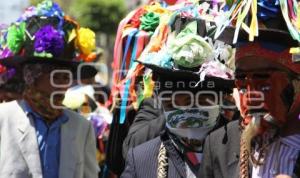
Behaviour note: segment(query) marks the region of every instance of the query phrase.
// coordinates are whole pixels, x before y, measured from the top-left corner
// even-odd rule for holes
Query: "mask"
[[[220,111],[220,109],[219,105],[214,105],[216,106],[207,106],[199,108],[195,108],[187,109],[183,110],[179,109],[174,110],[165,112],[164,113],[166,120],[166,125],[169,131],[176,136],[180,138],[184,138],[186,140],[197,140],[202,142],[205,138],[207,136],[208,132],[212,130],[216,124]]]
[[[292,91],[288,91],[288,87],[290,83],[288,76],[285,72],[277,71],[270,71],[268,72],[251,72],[237,73],[236,80],[236,85],[239,91],[240,98],[241,114],[244,119],[242,124],[246,125],[250,122],[252,117],[255,115],[256,118],[260,118],[262,120],[262,124],[267,123],[278,126],[283,125],[286,121],[290,105],[290,103],[286,100],[289,98],[293,98],[293,93]],[[292,96],[287,96],[286,94],[292,95]]]
[[[56,109],[52,107],[50,99],[50,96],[39,91],[34,88],[30,88],[25,90],[23,96],[24,98],[32,108],[33,110],[43,117],[43,119],[47,121],[48,122],[53,122],[56,118],[62,114],[63,110],[59,109]],[[61,106],[63,98],[58,98],[53,101],[56,106]]]

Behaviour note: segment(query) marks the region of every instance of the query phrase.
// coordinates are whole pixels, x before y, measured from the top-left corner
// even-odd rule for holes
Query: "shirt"
[[[68,117],[64,115],[61,116],[51,124],[50,125],[46,123],[38,113],[34,112],[28,104],[25,104],[25,109],[26,114],[34,120],[37,139],[40,156],[41,163],[43,175],[43,178],[58,178],[59,176],[59,170],[60,154],[61,132],[61,125],[66,122],[68,121]]]
[[[262,166],[257,167],[253,167],[252,174],[252,178],[272,178],[276,176],[277,175],[282,174],[292,176],[293,174],[297,159],[299,155],[300,151],[300,134],[296,134],[298,135],[293,135],[286,137],[282,137],[270,145],[270,150],[269,150],[267,155],[266,156],[264,165]]]

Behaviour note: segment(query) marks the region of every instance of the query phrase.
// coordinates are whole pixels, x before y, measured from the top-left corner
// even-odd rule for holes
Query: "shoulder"
[[[160,146],[161,142],[160,136],[157,137],[148,141],[137,146],[132,150],[137,153],[145,152],[145,150],[150,150],[148,151],[152,152],[156,149],[154,148],[158,148]]]
[[[70,121],[78,123],[79,124],[88,125],[91,123],[88,120],[79,114],[69,109],[64,109],[64,113],[70,120]]]
[[[6,119],[6,118],[10,118],[17,117],[23,116],[24,112],[20,104],[21,101],[14,100],[14,101],[7,102],[5,103],[1,103],[0,106],[0,121],[2,121]],[[10,120],[12,119],[8,119]]]
[[[137,146],[132,149],[132,154],[134,155],[135,159],[141,160],[145,160],[146,161],[153,157],[157,158],[154,156],[157,155],[158,155],[159,148],[161,143],[161,141],[160,137],[157,137],[155,138]]]
[[[127,155],[126,164],[126,169],[130,169],[129,168],[133,169],[134,174],[138,176],[135,177],[153,177],[155,176],[152,176],[156,174],[158,158],[159,149],[161,142],[160,137],[156,137],[156,138],[137,146],[133,148],[130,148]]]
[[[4,113],[9,113],[10,110],[13,110],[20,109],[19,101],[15,100],[13,101],[2,103],[0,105],[0,113],[6,112]]]
[[[210,149],[213,150],[223,150],[220,152],[222,152],[228,149],[229,147],[235,149],[236,145],[239,145],[240,137],[239,121],[233,121],[218,129],[212,132],[207,136],[206,141],[210,146]]]
[[[214,131],[209,134],[209,137],[216,139],[220,139],[227,135],[227,136],[231,137],[235,137],[239,135],[239,121],[234,121],[230,122],[224,126]]]
[[[65,128],[68,128],[68,130],[73,130],[78,134],[87,136],[88,135],[93,131],[91,122],[79,114],[75,112],[68,109],[66,109],[62,112],[64,112],[64,115],[68,117],[68,120],[65,125]]]

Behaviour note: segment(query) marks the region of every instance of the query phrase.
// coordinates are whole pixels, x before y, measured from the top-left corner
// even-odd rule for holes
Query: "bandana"
[[[164,113],[166,120],[166,126],[171,133],[181,139],[179,139],[186,147],[190,147],[191,150],[200,151],[202,150],[202,146],[199,146],[205,138],[208,133],[215,127],[220,111],[219,112],[220,108],[217,104],[216,106],[207,106],[199,108],[193,108],[184,110],[178,109],[170,111]]]

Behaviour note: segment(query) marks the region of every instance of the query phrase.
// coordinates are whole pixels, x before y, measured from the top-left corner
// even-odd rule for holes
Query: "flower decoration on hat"
[[[22,47],[26,37],[25,36],[25,25],[27,25],[23,22],[19,24],[14,24],[8,28],[7,35],[7,47],[10,51],[14,53],[18,53]]]
[[[181,31],[170,43],[170,48],[169,46],[170,51],[172,54],[172,58],[174,59],[174,63],[187,68],[191,68],[199,66],[207,59],[213,54],[213,49],[205,39],[198,35],[197,34],[197,22],[195,21],[187,25],[186,28]]]
[[[57,56],[61,55],[64,49],[64,40],[62,34],[57,31],[54,27],[50,25],[46,25],[37,31],[35,35],[35,41],[34,45],[35,53],[34,55],[36,56],[43,57],[50,57]]]
[[[97,54],[92,52],[96,49],[96,44],[95,33],[91,30],[87,28],[78,28],[80,29],[76,29],[76,32],[72,31],[72,33],[76,33],[77,34],[76,43],[77,48],[82,52],[81,56],[86,62],[90,62],[94,60]]]
[[[5,29],[1,29],[0,38],[0,59],[4,60],[12,59],[17,56],[21,58],[36,58],[36,61],[44,59],[51,60],[57,60],[85,62],[93,62],[96,58],[96,45],[95,34],[91,29],[80,27],[78,23],[67,16],[64,15],[64,13],[57,3],[55,3],[50,0],[45,0],[36,6],[32,6],[26,9],[24,13],[20,18]],[[2,70],[3,73],[6,70]]]

